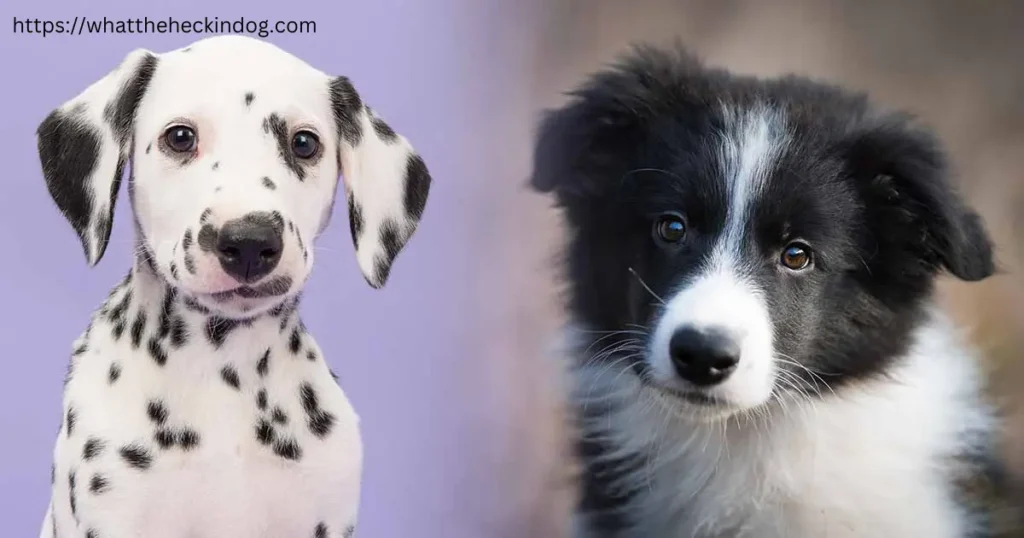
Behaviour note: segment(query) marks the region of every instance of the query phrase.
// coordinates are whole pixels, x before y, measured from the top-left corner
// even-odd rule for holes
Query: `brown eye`
[[[294,135],[292,143],[292,150],[295,155],[300,158],[307,159],[313,157],[317,152],[319,148],[319,141],[316,135],[309,131],[299,131]]]
[[[170,127],[164,134],[164,140],[168,148],[175,152],[186,153],[193,151],[196,147],[197,139],[195,131],[191,128],[186,126],[179,125]]]
[[[780,259],[780,263],[787,268],[791,270],[798,271],[808,268],[812,260],[810,248],[806,245],[801,243],[790,243],[782,252]]]
[[[657,240],[664,243],[673,244],[681,242],[685,238],[687,229],[684,218],[680,215],[675,213],[667,213],[660,216],[655,220],[653,232]]]

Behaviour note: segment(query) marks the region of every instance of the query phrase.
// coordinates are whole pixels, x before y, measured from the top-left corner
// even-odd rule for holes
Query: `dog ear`
[[[70,223],[79,236],[89,265],[94,266],[102,257],[109,241],[117,194],[124,167],[129,157],[135,111],[144,94],[157,65],[157,56],[147,50],[137,49],[128,54],[118,67],[49,114],[37,128],[38,151],[44,178],[49,192],[57,207]]]
[[[980,216],[971,208],[950,181],[946,154],[933,132],[910,125],[910,117],[894,116],[853,134],[845,157],[861,190],[868,199],[867,210],[875,213],[874,221],[880,223],[878,235],[886,242],[899,241],[899,248],[909,248],[927,268],[944,269],[963,281],[978,281],[992,275],[995,269],[992,242]]]
[[[347,77],[339,76],[330,82],[330,95],[339,141],[339,168],[345,183],[351,232],[359,266],[369,286],[380,289],[387,281],[395,258],[416,230],[426,204],[432,180],[426,165],[405,137],[397,133],[369,107],[365,105]]]

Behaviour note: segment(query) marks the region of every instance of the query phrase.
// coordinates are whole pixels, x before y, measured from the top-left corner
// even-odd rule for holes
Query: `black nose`
[[[254,212],[237,219],[229,221],[222,226],[218,233],[216,249],[222,269],[237,280],[246,283],[254,282],[270,273],[279,262],[282,251],[282,228],[272,213]]]
[[[722,382],[735,370],[739,360],[739,346],[737,342],[722,331],[708,330],[700,330],[690,327],[684,327],[676,330],[669,343],[669,350],[672,362],[679,376],[697,386],[710,386]]]

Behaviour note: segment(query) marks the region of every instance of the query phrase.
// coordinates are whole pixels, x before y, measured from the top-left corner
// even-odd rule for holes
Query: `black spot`
[[[108,380],[110,384],[115,383],[119,378],[121,374],[121,367],[116,362],[112,362],[109,368],[108,375]]]
[[[147,350],[152,359],[160,366],[164,366],[168,359],[167,353],[161,346],[159,340],[155,337],[149,339]]]
[[[119,320],[113,325],[111,333],[115,341],[118,341],[122,337],[126,327],[125,321]]]
[[[260,419],[257,423],[255,430],[256,432],[256,438],[261,444],[268,445],[274,442],[275,437],[275,433],[270,423],[264,419]]]
[[[183,301],[186,307],[191,310],[201,314],[209,314],[209,310],[198,302],[196,299],[190,296],[186,296]]]
[[[301,348],[301,337],[298,325],[292,331],[289,340],[289,350],[294,354],[298,354]]]
[[[69,496],[69,502],[72,515],[77,519],[77,510],[76,487],[76,475],[75,471],[71,471],[68,476]]]
[[[166,428],[159,428],[154,434],[154,440],[160,448],[167,449],[175,445],[176,439],[174,432]]]
[[[197,237],[198,243],[202,251],[207,252],[211,252],[215,250],[217,245],[218,233],[216,229],[212,225],[207,223],[202,225]]]
[[[183,49],[182,48],[181,52],[186,53],[191,51],[192,49],[191,47],[187,47]]]
[[[361,206],[355,201],[353,196],[350,194],[347,199],[348,201],[348,210],[350,225],[350,230],[352,237],[354,246],[358,249],[358,239],[362,232],[364,225]]]
[[[256,367],[257,372],[260,377],[264,377],[268,373],[270,354],[271,352],[269,348],[268,348],[263,355],[259,360]]]
[[[262,183],[264,187],[270,190],[274,190],[276,189],[276,185],[269,177],[265,176],[262,179]]]
[[[127,289],[123,294],[121,299],[109,312],[108,316],[110,320],[115,322],[123,320],[127,311],[131,305],[132,297],[132,289]]]
[[[405,212],[412,219],[419,220],[424,210],[432,181],[427,168],[422,158],[416,154],[411,154],[407,160],[405,181],[404,198]]]
[[[266,410],[268,404],[267,397],[267,393],[265,389],[260,389],[257,394],[257,405],[260,410]]]
[[[307,423],[310,431],[316,436],[322,438],[330,433],[333,427],[336,418],[330,413],[320,408],[318,398],[316,393],[312,386],[308,383],[303,383],[300,387],[300,399],[304,410],[307,416]]]
[[[287,223],[288,231],[291,232],[289,233],[294,232],[294,225],[293,221],[289,220]]]
[[[338,382],[339,378],[337,374],[331,369],[330,368],[329,373],[330,375],[335,382]]]
[[[245,106],[248,106],[247,107],[251,105],[255,97],[253,92],[248,92],[244,94],[244,98]]]
[[[158,400],[150,400],[147,405],[147,415],[151,421],[158,425],[164,425],[168,417],[168,413],[164,404]]]
[[[71,352],[73,356],[80,356],[84,354],[88,351],[88,346],[87,342],[83,342]]]
[[[207,224],[209,219],[212,214],[212,208],[206,208],[203,212],[200,217],[200,224],[203,225]]]
[[[374,113],[370,107],[366,107],[367,112],[370,116],[372,125],[378,137],[387,144],[392,144],[396,142],[398,138],[394,130],[381,118]]]
[[[221,377],[224,382],[236,390],[240,390],[240,382],[239,375],[236,369],[230,365],[226,365],[220,370]]]
[[[352,146],[357,146],[361,140],[363,133],[358,115],[363,112],[363,104],[359,95],[349,79],[343,76],[339,76],[331,80],[329,87],[331,103],[336,127],[339,137]]]
[[[393,262],[400,250],[402,244],[399,240],[399,227],[393,220],[387,220],[382,224],[379,234],[380,240],[383,250],[375,259],[375,266],[376,286],[379,287],[388,279]]]
[[[77,414],[76,410],[73,406],[69,406],[66,412],[66,433],[69,438],[73,433],[76,422]]]
[[[131,339],[132,347],[137,349],[140,345],[146,325],[147,317],[145,311],[140,309],[136,316],[131,328]]]
[[[265,133],[273,135],[278,145],[279,155],[282,161],[297,177],[301,181],[305,179],[306,170],[292,151],[287,123],[277,113],[273,113],[263,120],[263,128]]]
[[[137,444],[131,444],[121,448],[119,452],[122,459],[130,466],[137,469],[144,470],[149,469],[152,464],[152,457],[147,449]]]
[[[194,257],[193,258],[192,254],[187,252],[184,256],[184,264],[187,271],[192,275],[196,274],[196,269]]]
[[[158,334],[159,338],[165,338],[169,335],[171,328],[171,318],[174,313],[174,302],[177,295],[177,290],[168,286],[165,291],[158,323]]]
[[[100,538],[100,536],[98,532],[94,529],[88,529],[86,532],[86,538]]]
[[[191,228],[190,228],[185,231],[182,241],[182,248],[187,251],[192,245],[194,240],[193,237],[193,232]]]
[[[342,537],[345,538],[351,538],[354,536],[355,528],[353,525],[349,525],[344,529]]]
[[[51,485],[55,483],[56,473],[56,469],[55,464],[51,464],[51,479],[50,481]]]
[[[94,474],[91,478],[89,487],[90,491],[94,494],[101,494],[109,490],[109,483],[107,479],[103,476],[99,474]]]
[[[222,345],[230,333],[242,324],[248,325],[252,322],[244,322],[227,318],[223,318],[215,316],[211,316],[206,323],[206,335],[209,342],[218,348]]]
[[[151,151],[152,147],[152,143],[149,143],[146,148],[145,151],[146,154],[149,154]]]
[[[179,275],[176,263],[172,261],[169,266],[170,273],[173,279],[177,280],[178,278],[179,280]]]
[[[328,534],[328,528],[325,523],[321,522],[322,523],[318,523],[314,531],[314,538],[327,538]]]
[[[288,418],[286,413],[279,406],[275,406],[271,414],[271,420],[275,423],[282,425],[286,425],[288,422]]]
[[[219,168],[219,161],[213,163],[212,168],[211,166],[212,171],[217,171]]]
[[[315,351],[311,349],[307,351],[307,359],[311,361],[315,361],[317,359],[317,355]]]
[[[200,442],[200,435],[195,430],[186,427],[179,431],[178,438],[178,443],[181,448],[186,451],[190,450],[198,446]]]
[[[91,460],[101,454],[106,445],[104,441],[94,437],[90,437],[84,445],[82,458],[87,461]]]
[[[274,445],[273,449],[275,454],[285,459],[294,461],[301,458],[301,449],[293,439],[279,439]]]
[[[185,322],[181,317],[173,319],[171,330],[171,342],[173,347],[179,348],[185,345],[188,340],[188,334]]]

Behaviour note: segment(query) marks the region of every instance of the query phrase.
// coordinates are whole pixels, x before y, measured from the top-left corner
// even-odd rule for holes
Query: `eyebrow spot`
[[[250,106],[253,101],[255,96],[253,92],[247,92],[244,97],[246,107]]]
[[[219,166],[219,161],[214,163],[213,162],[212,169],[214,171],[218,170]]]
[[[269,177],[265,176],[262,179],[262,183],[264,187],[270,190],[274,190],[276,189],[276,185]]]

